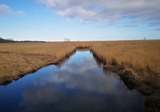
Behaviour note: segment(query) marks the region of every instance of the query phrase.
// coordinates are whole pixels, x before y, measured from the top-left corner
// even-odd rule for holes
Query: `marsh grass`
[[[14,79],[17,79],[26,74],[39,69],[44,66],[51,64],[60,64],[65,58],[70,56],[76,49],[83,49],[85,48],[90,49],[100,62],[103,62],[104,69],[108,69],[113,71],[119,74],[125,83],[129,83],[137,86],[130,87],[136,89],[146,95],[145,98],[146,112],[158,112],[160,108],[160,69],[160,40],[154,40],[149,41],[123,41],[89,42],[64,42],[30,43],[1,43],[0,46],[0,84],[6,81],[10,81]]]
[[[113,65],[117,64],[122,65],[126,67],[131,67],[135,69],[149,70],[153,71],[157,73],[160,73],[160,41],[119,41],[116,42],[101,42],[93,43],[92,46],[92,50],[99,56],[103,58],[102,60],[104,60],[109,64]]]
[[[0,83],[13,79],[16,79],[22,75],[37,70],[42,67],[52,63],[56,63],[59,60],[63,58],[68,54],[74,50],[75,46],[74,44],[64,43],[2,43],[4,44],[0,44]]]
[[[145,80],[145,76],[149,77],[149,75],[153,75],[157,76],[157,80],[159,79],[160,69],[160,41],[158,40],[152,41],[154,40],[150,41],[122,41],[90,42],[57,42],[35,43],[1,43],[0,46],[0,79],[3,79],[5,77],[16,77],[22,74],[24,74],[34,70],[36,70],[46,65],[53,63],[57,63],[69,55],[77,48],[81,49],[84,48],[91,49],[96,56],[106,65],[121,66],[134,73],[135,77],[139,78],[143,76]]]
[[[148,41],[126,41],[98,42],[94,42],[90,43],[91,50],[92,50],[94,55],[104,64],[104,69],[108,69],[113,71],[120,75],[121,78],[126,85],[129,89],[135,89],[139,91],[145,95],[145,111],[148,112],[159,112],[160,108],[160,40],[152,40]]]

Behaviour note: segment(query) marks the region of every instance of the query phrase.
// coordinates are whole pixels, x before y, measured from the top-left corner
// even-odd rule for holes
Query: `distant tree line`
[[[0,38],[0,43],[9,43],[22,42],[46,42],[44,41],[32,41],[28,40],[24,41],[16,41],[10,38],[6,39],[5,39],[1,37]]]
[[[0,43],[5,43],[14,42],[14,40],[12,39],[3,39],[1,36],[0,38]]]

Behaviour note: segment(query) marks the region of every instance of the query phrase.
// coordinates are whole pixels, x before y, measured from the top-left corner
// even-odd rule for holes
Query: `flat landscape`
[[[128,70],[137,78],[147,78],[144,80],[151,80],[154,78],[158,81],[160,81],[159,79],[160,69],[160,41],[158,40],[152,40],[150,41],[123,41],[89,42],[55,42],[33,43],[1,43],[0,46],[0,75],[0,82],[2,82],[16,78],[21,75],[37,70],[42,67],[52,63],[57,63],[61,60],[69,55],[78,47],[83,47],[81,48],[89,47],[98,58],[103,62],[105,67],[108,68],[115,70],[116,69],[111,68],[111,66],[119,67],[123,67],[127,70]]]
[[[0,111],[5,112],[91,112],[160,112],[160,13],[160,0],[15,0],[0,0]]]
[[[0,83],[2,84],[18,79],[27,74],[35,71],[41,68],[50,64],[58,64],[60,63],[74,53],[78,49],[89,49],[98,60],[103,63],[103,68],[106,70],[110,70],[120,75],[122,79],[128,86],[132,86],[131,90],[132,89],[136,89],[146,95],[146,101],[149,105],[148,109],[153,109],[159,107],[158,103],[160,98],[160,68],[160,40],[149,40],[147,41],[112,41],[90,42],[37,42],[33,43],[29,42],[23,43],[1,43],[0,46]]]

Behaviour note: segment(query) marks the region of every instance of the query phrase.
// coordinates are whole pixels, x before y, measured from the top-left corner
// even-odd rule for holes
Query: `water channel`
[[[0,85],[0,112],[143,112],[145,107],[144,104],[144,98],[142,94],[134,90],[129,90],[127,87],[118,75],[112,72],[108,71],[104,71],[102,65],[97,62],[90,51],[78,51],[60,66],[52,65],[47,66],[33,73],[27,75],[22,78],[7,85]]]

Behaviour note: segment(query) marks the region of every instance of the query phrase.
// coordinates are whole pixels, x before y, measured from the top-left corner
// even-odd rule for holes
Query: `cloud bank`
[[[160,0],[37,0],[40,2],[44,4],[48,7],[54,10],[57,14],[66,18],[78,18],[83,22],[87,23],[101,21],[105,21],[105,22],[113,24],[119,22],[124,19],[128,19],[130,22],[131,23],[137,23],[141,22],[147,23],[151,25],[160,25],[160,10],[159,3],[160,5]]]
[[[25,14],[21,11],[16,11],[12,10],[9,6],[4,4],[0,4],[0,14],[7,15],[13,14],[18,15],[22,15]]]

